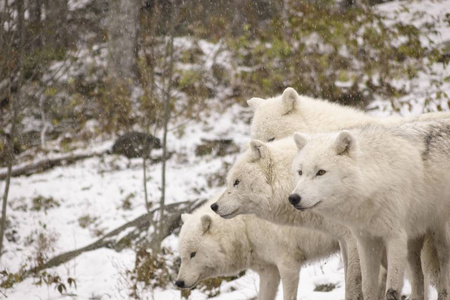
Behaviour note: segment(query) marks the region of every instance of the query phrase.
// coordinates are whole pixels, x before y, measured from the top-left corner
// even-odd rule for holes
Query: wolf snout
[[[216,212],[218,208],[218,204],[214,203],[210,206],[213,211]]]
[[[301,199],[300,195],[296,194],[292,194],[287,198],[289,198],[289,202],[294,206],[298,205],[300,203]]]
[[[186,287],[185,286],[185,284],[183,280],[177,280],[175,283],[177,287],[182,288]]]

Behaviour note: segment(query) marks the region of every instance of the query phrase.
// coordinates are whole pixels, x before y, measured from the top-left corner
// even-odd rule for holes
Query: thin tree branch
[[[83,253],[101,248],[108,248],[120,251],[129,246],[133,240],[138,240],[142,232],[148,230],[153,223],[153,219],[157,216],[156,212],[160,211],[160,207],[142,215],[131,221],[126,223],[119,227],[113,230],[94,242],[86,246],[60,254],[50,259],[40,266],[25,271],[23,278],[43,270],[63,264],[73,259]],[[205,203],[206,199],[198,199],[200,200],[174,203],[167,206],[167,210],[169,213],[165,220],[162,234],[164,238],[171,234],[173,230],[179,226],[182,213],[189,213],[196,209]],[[155,231],[150,235],[150,239],[160,239],[160,234]],[[134,230],[132,230],[124,236],[119,235],[124,231],[134,227]]]
[[[174,61],[173,62],[174,44],[174,32],[175,26],[174,22],[177,8],[176,9],[176,5],[173,5],[173,11],[171,15],[170,24],[170,36],[168,48],[170,52],[169,53],[168,71],[167,78],[167,89],[165,94],[164,109],[164,118],[163,141],[162,171],[162,184],[161,188],[160,211],[160,215],[159,226],[160,224],[159,232],[162,233],[163,227],[163,222],[165,203],[166,181],[166,172],[167,150],[167,139],[168,125],[170,118],[170,106],[172,83],[172,77]],[[162,239],[159,240],[162,241]]]
[[[8,144],[8,148],[9,155],[7,176],[6,181],[2,204],[2,217],[0,225],[0,258],[2,253],[4,234],[6,229],[6,217],[7,203],[9,191],[12,169],[12,162],[14,158],[14,147],[13,145],[16,133],[16,124],[18,113],[19,108],[18,101],[20,101],[21,93],[19,88],[18,98],[12,99],[13,118],[12,120],[11,135]],[[20,35],[19,46],[18,53],[19,51],[18,61],[18,65],[21,66],[23,62],[24,56],[24,47],[23,49],[24,41],[24,0],[17,0],[16,4],[18,13],[18,30]],[[23,78],[23,72],[19,72],[19,87],[21,85]],[[11,93],[11,83],[9,86],[9,94],[11,100]]]
[[[18,113],[17,104],[14,103],[18,100],[13,100],[13,116],[11,134],[8,144],[8,149],[9,155],[8,163],[6,179],[5,188],[3,196],[2,207],[2,211],[0,227],[0,258],[2,255],[3,243],[4,233],[6,229],[6,218],[7,204],[9,192],[10,183],[12,175],[12,164],[14,157],[14,148],[13,144],[16,133],[16,122]]]
[[[68,165],[73,163],[77,161],[96,156],[101,156],[106,152],[98,152],[100,153],[76,154],[77,155],[72,154],[61,157],[51,159],[47,159],[41,160],[35,163],[15,168],[13,168],[10,174],[11,177],[14,177],[26,175],[26,176],[45,171],[54,167],[64,165]],[[0,172],[0,180],[6,179],[8,176],[9,168],[7,172]]]

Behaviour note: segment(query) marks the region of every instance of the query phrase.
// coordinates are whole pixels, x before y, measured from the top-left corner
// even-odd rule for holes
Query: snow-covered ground
[[[36,257],[40,246],[39,235],[44,232],[54,241],[46,251],[48,257],[87,245],[103,234],[145,213],[142,167],[140,158],[129,160],[120,156],[107,155],[83,160],[69,166],[55,168],[47,172],[27,177],[12,178],[8,211],[9,235],[5,242],[6,253],[1,258],[0,269],[15,272],[32,257]],[[219,187],[209,185],[208,178],[223,171],[224,164],[232,164],[237,155],[221,157],[204,156],[198,157],[193,154],[197,145],[201,144],[201,139],[221,139],[230,138],[243,150],[249,139],[249,122],[251,111],[244,106],[234,105],[223,113],[214,113],[202,117],[202,122],[187,123],[183,128],[171,131],[168,138],[169,150],[177,153],[169,160],[167,168],[167,202],[172,203],[211,197]],[[71,277],[76,278],[77,288],[69,287],[66,294],[62,295],[52,286],[34,284],[36,279],[29,278],[5,292],[9,299],[129,299],[127,288],[122,277],[125,271],[134,268],[135,254],[132,250],[115,251],[104,248],[82,254],[68,263],[48,271],[57,273],[64,278]],[[405,115],[416,115],[423,112],[425,106],[432,110],[449,110],[448,99],[436,99],[436,88],[430,85],[430,77],[443,78],[450,75],[449,69],[436,64],[432,75],[423,73],[409,84],[414,87],[411,94],[395,101],[396,112],[392,110],[391,102],[379,99],[370,105],[370,114],[385,115],[399,113]],[[301,272],[298,299],[344,299],[344,274],[340,257],[336,255],[326,260],[320,261],[304,268]],[[422,1],[413,3],[397,2],[381,5],[379,9],[406,22],[422,22],[428,18],[441,19],[436,42],[450,41],[450,24],[443,21],[446,14],[450,14],[450,1]],[[249,270],[242,278],[229,282],[224,282],[220,288],[221,294],[211,299],[251,299],[257,297],[258,276]],[[159,199],[161,164],[148,165],[148,193],[151,201],[157,203]],[[164,290],[157,289],[147,294],[144,299],[181,299],[181,292],[172,285]],[[163,244],[177,254],[177,235],[170,235]],[[315,285],[334,283],[336,288],[329,292],[314,292]],[[86,151],[110,148],[112,141],[91,145]],[[206,299],[207,295],[195,289],[189,299]],[[450,95],[450,81],[439,88]],[[47,208],[37,205],[37,199],[47,202]],[[408,294],[411,287],[406,282],[403,293]],[[434,289],[430,299],[437,299]],[[4,182],[0,182],[0,190],[4,189]],[[281,289],[276,299],[282,299]],[[398,15],[394,14],[398,10],[403,11]],[[427,98],[433,99],[429,105]],[[154,155],[161,154],[155,150]]]

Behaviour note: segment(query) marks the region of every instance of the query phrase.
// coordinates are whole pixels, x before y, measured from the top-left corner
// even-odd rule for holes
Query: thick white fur
[[[179,244],[179,248],[181,259],[181,265],[177,280],[184,280],[186,288],[191,288],[200,281],[209,277],[235,275],[241,271],[249,268],[257,272],[260,277],[259,299],[275,300],[280,278],[283,286],[284,300],[291,300],[296,299],[301,266],[312,261],[327,257],[339,250],[338,242],[327,235],[298,227],[280,226],[250,215],[240,216],[230,220],[226,220],[211,212],[210,205],[219,197],[215,197],[192,214],[183,214],[182,218],[184,223],[181,229]],[[194,258],[189,257],[192,252],[196,252]]]
[[[356,241],[348,228],[333,221],[330,221],[319,215],[311,212],[300,213],[293,208],[287,200],[290,193],[294,187],[294,177],[290,170],[292,162],[297,152],[297,148],[291,137],[268,143],[263,143],[259,141],[252,141],[246,152],[241,155],[229,172],[227,180],[228,187],[216,203],[218,206],[217,213],[224,218],[232,218],[242,214],[254,214],[259,217],[278,224],[294,225],[322,231],[339,240],[346,269],[346,299],[362,299],[361,284],[361,276]]]
[[[387,117],[381,118],[368,116],[363,112],[358,110],[322,100],[314,99],[300,95],[292,88],[286,88],[282,95],[265,100],[260,98],[253,98],[247,101],[248,105],[253,109],[255,113],[252,121],[251,132],[252,139],[257,139],[265,142],[285,137],[290,136],[296,131],[307,133],[314,133],[327,132],[357,127],[369,124],[376,123],[387,125],[393,125],[415,121],[422,121],[446,118],[450,118],[450,113],[446,112],[440,112],[424,114],[414,117]]]
[[[315,99],[300,95],[292,88],[286,88],[282,95],[269,99],[253,98],[247,101],[249,106],[255,111],[252,123],[251,132],[252,138],[267,142],[285,137],[290,136],[296,131],[307,133],[312,133],[329,132],[344,129],[352,128],[369,124],[383,124],[389,126],[408,122],[432,120],[450,118],[450,113],[446,112],[442,112],[423,114],[416,117],[409,117],[405,118],[399,117],[378,118],[369,116],[358,110],[321,100]],[[413,287],[412,299],[419,298],[423,293],[418,286]],[[413,282],[421,282],[424,278],[411,278]],[[430,242],[425,244],[426,247],[433,247],[433,243]],[[431,253],[433,249],[428,249],[425,253]],[[427,265],[433,265],[429,262],[423,262]],[[425,259],[430,259],[430,258],[424,255]],[[413,296],[416,292],[418,296]],[[415,274],[410,272],[411,276]]]
[[[408,261],[413,273],[421,271],[420,252],[425,234],[429,232],[435,245],[441,272],[438,287],[439,299],[447,299],[450,286],[450,241],[447,227],[450,211],[450,120],[438,122],[417,122],[394,127],[387,127],[379,125],[368,125],[355,130],[318,134],[309,136],[295,135],[294,140],[300,150],[292,165],[293,170],[297,178],[297,184],[293,192],[302,198],[296,208],[302,210],[311,210],[350,227],[358,240],[358,249],[361,261],[363,277],[363,292],[366,300],[377,299],[377,285],[381,253],[384,246],[387,252],[388,268],[386,288],[387,299],[399,299],[402,286],[405,267]],[[423,280],[412,284],[420,290],[413,292],[413,296],[423,299],[424,295],[417,295],[424,284]],[[321,176],[319,170],[325,171]],[[412,278],[418,278],[416,273]]]

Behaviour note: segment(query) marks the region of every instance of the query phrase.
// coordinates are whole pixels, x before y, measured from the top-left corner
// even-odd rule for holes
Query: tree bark
[[[16,97],[13,97],[11,89],[11,81],[9,85],[9,98],[11,102],[12,114],[10,138],[8,142],[8,151],[9,153],[7,173],[5,187],[2,202],[2,216],[0,224],[0,258],[2,254],[4,234],[6,229],[7,205],[12,170],[12,166],[14,158],[14,141],[16,134],[16,126],[19,108],[18,101],[20,101],[21,96],[20,89],[23,79],[23,72],[21,68],[24,58],[24,40],[25,36],[24,15],[25,11],[24,0],[16,0],[17,14],[17,29],[19,37],[18,51],[18,59],[17,63],[19,72],[18,81],[19,90],[16,94]]]
[[[159,6],[158,1],[155,1],[153,10],[151,16],[150,29],[151,27],[150,36],[151,40],[150,51],[150,58],[147,62],[149,69],[150,67],[149,81],[148,83],[146,78],[140,81],[143,82],[143,89],[147,92],[148,110],[148,114],[146,120],[144,121],[146,133],[150,135],[150,127],[153,119],[155,124],[154,129],[152,136],[155,136],[158,125],[158,120],[155,109],[157,106],[154,102],[156,101],[155,92],[156,87],[155,84],[155,65],[156,61],[155,57],[156,35],[156,28],[158,23],[159,17]],[[143,156],[143,173],[145,200],[145,204],[148,212],[150,208],[148,197],[147,187],[146,164],[146,158],[147,157]],[[152,117],[152,113],[156,115]]]
[[[146,167],[146,157],[144,154],[142,158],[143,160],[143,179],[144,193],[145,207],[147,211],[148,213],[150,209],[150,204],[148,198],[147,182]],[[150,145],[150,149],[149,153],[151,153],[151,147]]]
[[[69,36],[67,30],[68,6],[68,0],[46,0],[45,5],[47,14],[46,19],[46,30],[52,34],[47,36],[46,44],[51,46],[55,49],[62,49],[68,47]]]
[[[9,7],[8,0],[4,0],[2,4],[3,4],[2,9],[0,16],[0,41],[2,41],[2,47],[4,46],[5,36],[5,34],[4,25],[8,18],[9,11]],[[0,51],[3,51],[3,49],[0,49]],[[1,72],[0,75],[2,75]]]
[[[101,156],[109,152],[107,151],[101,152],[82,154],[73,154],[57,158],[41,160],[35,163],[15,168],[12,168],[11,177],[26,176],[42,172],[57,166],[66,166],[75,163],[76,161],[85,159],[97,156]],[[3,172],[0,171],[0,180],[5,180],[9,174],[7,170]],[[148,160],[152,164],[160,163],[162,159],[161,157],[158,157]],[[167,156],[168,158],[172,156],[174,152],[169,152]]]
[[[40,0],[34,0],[29,2],[29,21],[30,25],[29,38],[34,40],[31,46],[32,48],[36,48],[42,46],[42,24],[41,20],[42,14],[42,1]]]
[[[135,76],[135,60],[137,48],[137,29],[140,6],[138,0],[112,0],[110,3],[109,20],[108,24],[109,38],[109,64],[108,62],[109,74],[115,79],[133,79]]]
[[[12,164],[14,157],[14,140],[16,133],[16,122],[18,113],[17,105],[16,103],[17,99],[13,99],[13,115],[12,122],[11,135],[8,144],[9,160],[7,169],[5,187],[2,202],[2,210],[0,226],[0,258],[2,255],[3,243],[4,235],[6,228],[7,204],[9,192],[10,183],[12,174]]]
[[[160,206],[161,209],[159,223],[160,227],[158,231],[162,232],[163,228],[163,223],[165,203],[166,181],[166,172],[167,150],[167,139],[168,125],[170,118],[170,105],[171,99],[172,79],[173,67],[174,63],[173,59],[174,47],[174,37],[176,14],[177,7],[173,4],[173,11],[171,15],[170,22],[170,33],[168,48],[169,59],[168,63],[167,82],[167,86],[164,95],[164,99],[163,139],[162,171],[161,175],[162,179]],[[153,250],[157,252],[160,250],[160,245],[154,244]],[[161,242],[162,238],[158,240]]]
[[[101,156],[106,152],[102,152],[98,153],[93,153],[73,155],[69,155],[62,157],[51,159],[47,159],[41,160],[35,163],[11,169],[11,177],[15,177],[24,175],[28,176],[37,173],[45,171],[54,167],[64,165],[68,165],[73,163],[77,161],[96,156]],[[5,180],[8,176],[8,171],[6,172],[0,172],[0,180]]]

